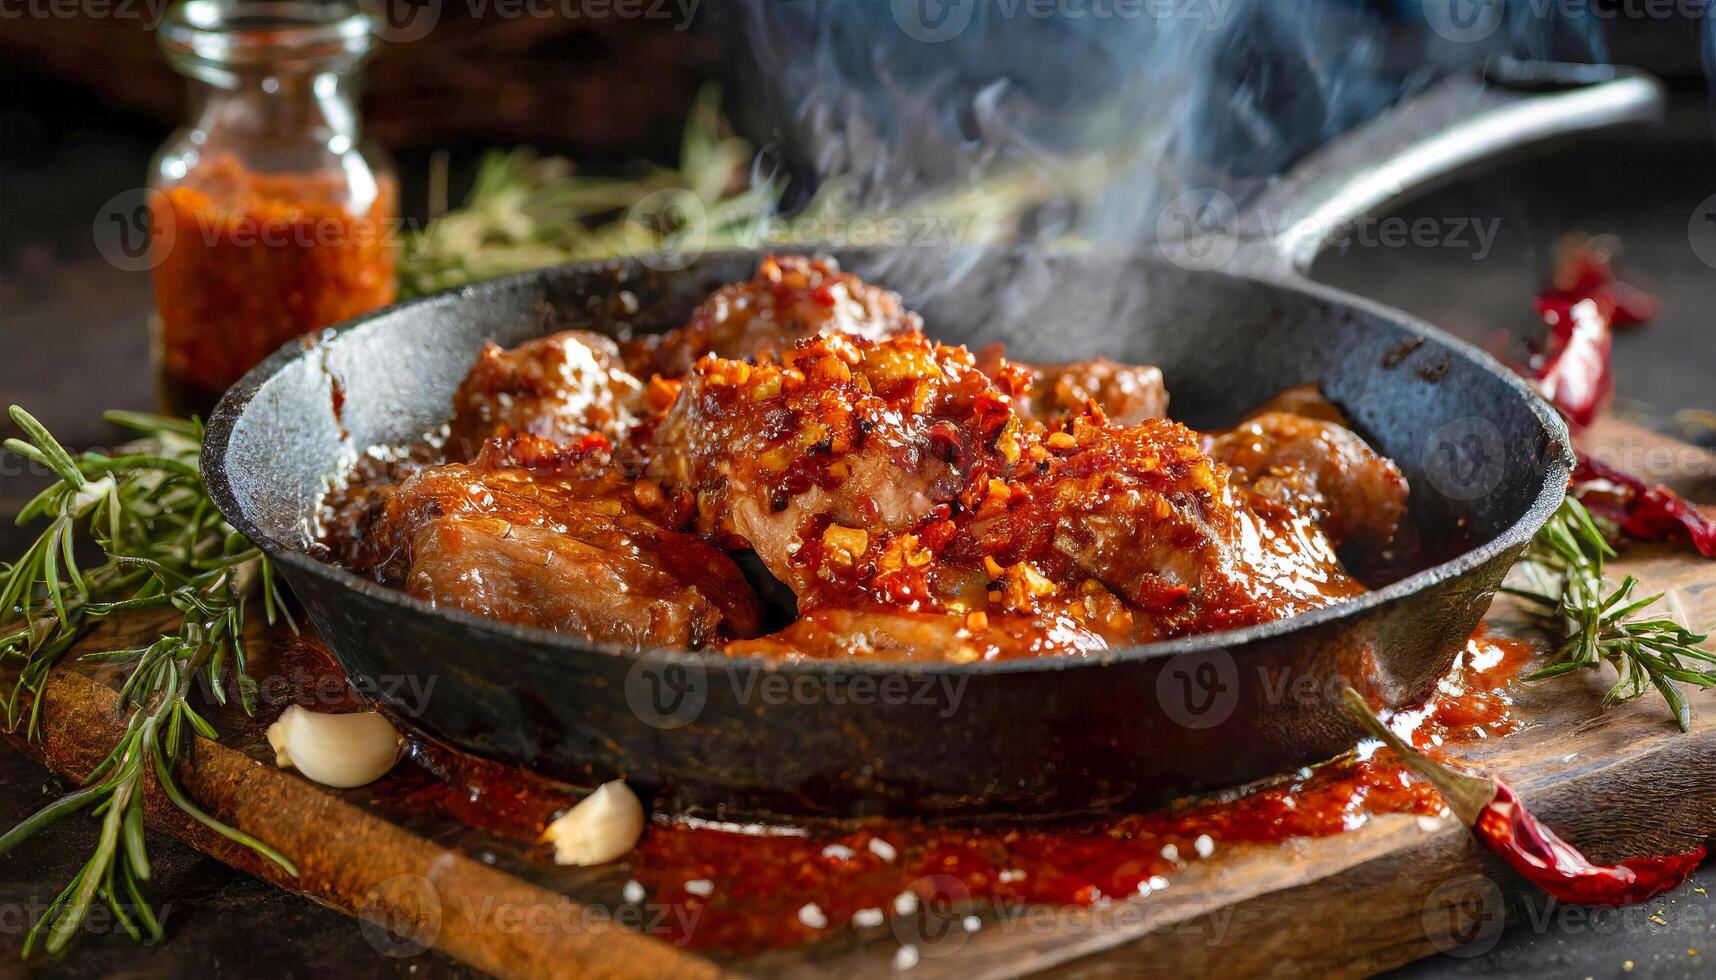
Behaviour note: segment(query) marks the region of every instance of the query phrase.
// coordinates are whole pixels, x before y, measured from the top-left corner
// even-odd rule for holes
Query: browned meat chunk
[[[672,378],[687,374],[699,357],[712,353],[721,358],[739,360],[784,351],[796,342],[827,333],[840,333],[872,340],[921,329],[920,317],[903,309],[899,295],[864,283],[852,274],[842,273],[834,259],[787,256],[766,258],[750,281],[721,287],[695,311],[687,325],[660,335],[642,338],[626,346],[627,361],[643,378],[653,373]]]
[[[1031,366],[1032,378],[1030,387],[1017,408],[1025,419],[1049,424],[1084,411],[1088,403],[1094,402],[1112,423],[1123,427],[1136,425],[1148,419],[1167,417],[1168,396],[1160,369],[1153,366],[1125,365],[1099,358],[1070,364]]]
[[[820,540],[831,527],[862,534],[906,531],[956,499],[980,465],[999,467],[1018,457],[1018,425],[1005,395],[962,348],[944,347],[913,332],[870,344],[836,334],[824,335],[754,364],[712,358],[699,363],[655,433],[653,474],[669,486],[695,493],[700,530],[754,550],[770,572],[803,597],[818,577],[805,542]]]
[[[1255,624],[1324,605],[1357,590],[1315,528],[1294,526],[1290,516],[1257,497],[1232,492],[1222,470],[1202,451],[1197,434],[1175,422],[1158,418],[1127,429],[1078,419],[1070,430],[1049,437],[1050,458],[1005,494],[1003,506],[977,508],[970,532],[999,567],[1022,561],[1041,581],[1033,591],[1055,598],[1071,587],[1100,588],[1123,599],[1139,616],[1135,634],[1139,641]]]
[[[520,468],[491,468],[481,460],[475,465],[454,464],[426,469],[407,479],[387,501],[369,535],[381,549],[378,571],[424,600],[501,620],[532,625],[618,644],[689,649],[711,645],[721,639],[756,635],[761,617],[760,606],[736,565],[722,552],[693,536],[665,530],[640,512],[631,485],[614,478],[576,479]]]
[[[1276,411],[1257,415],[1234,429],[1208,439],[1211,456],[1231,467],[1234,482],[1315,521],[1336,544],[1351,541],[1367,550],[1384,547],[1392,540],[1405,513],[1409,486],[1396,464],[1375,452],[1351,430],[1332,422]]]
[[[615,443],[627,437],[641,407],[643,385],[620,365],[618,346],[610,338],[590,332],[573,330],[529,341],[508,351],[489,343],[456,392],[449,438],[449,454],[461,460],[475,457],[486,440],[499,436],[527,434],[568,446],[593,433]]]

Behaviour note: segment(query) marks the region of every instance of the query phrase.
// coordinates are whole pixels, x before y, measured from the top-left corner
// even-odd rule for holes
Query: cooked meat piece
[[[1335,423],[1284,412],[1268,412],[1249,419],[1231,431],[1207,438],[1211,456],[1231,467],[1234,482],[1316,521],[1336,544],[1351,542],[1365,549],[1383,548],[1392,540],[1406,511],[1408,485],[1396,464],[1378,454],[1353,432]]]
[[[486,617],[585,635],[594,640],[630,645],[689,649],[705,645],[715,639],[722,616],[697,590],[648,564],[619,556],[549,529],[516,526],[500,519],[430,519],[411,538],[412,561],[406,590],[437,605],[454,607]]]
[[[656,374],[671,378],[687,374],[698,359],[710,353],[725,359],[741,360],[784,351],[796,342],[825,333],[840,333],[873,340],[922,329],[921,318],[903,308],[899,296],[841,272],[834,259],[785,256],[764,258],[751,281],[723,286],[698,307],[686,326],[629,343],[625,349],[627,362],[640,377]]]
[[[632,485],[615,476],[581,479],[517,467],[489,467],[486,457],[473,465],[453,464],[422,470],[402,483],[378,515],[369,535],[378,550],[377,572],[425,600],[501,620],[539,626],[618,644],[691,649],[711,645],[721,638],[755,636],[761,620],[760,606],[736,565],[724,553],[692,535],[666,530],[641,513]]]
[[[1258,622],[1282,618],[1362,593],[1366,589],[1347,572],[1337,556],[1334,543],[1321,526],[1310,517],[1249,491],[1234,489],[1239,530],[1233,545],[1236,565],[1242,569],[1241,586],[1259,596],[1261,601],[1276,603],[1276,610],[1253,620]]]
[[[1247,420],[1272,412],[1284,412],[1312,419],[1317,419],[1348,427],[1348,421],[1344,413],[1325,397],[1318,385],[1304,385],[1285,389],[1246,415]]]
[[[1083,655],[1126,642],[1125,636],[1106,637],[1072,615],[1015,616],[981,614],[957,615],[829,608],[806,612],[785,629],[760,638],[729,643],[724,649],[729,656],[763,656],[790,659],[859,659],[893,661],[939,661],[965,663],[1059,655]]]
[[[1019,390],[1014,406],[1023,421],[1054,427],[1086,411],[1087,405],[1094,402],[1108,420],[1119,426],[1132,426],[1147,419],[1167,416],[1168,396],[1159,367],[1126,365],[1101,358],[1062,364],[1039,365],[1007,360],[1003,346],[995,343],[980,350],[976,358],[979,369],[995,378],[1003,387]]]
[[[449,455],[464,461],[475,457],[487,439],[514,434],[527,434],[568,446],[593,433],[615,443],[625,438],[636,423],[644,385],[621,366],[617,344],[606,336],[585,331],[569,330],[527,342],[507,351],[488,343],[454,396],[455,415],[449,433]]]
[[[1157,418],[1124,429],[1082,418],[1044,443],[1051,453],[1031,476],[1002,489],[1000,504],[979,503],[968,532],[994,564],[989,568],[1019,578],[1020,594],[1060,599],[1070,587],[1100,588],[1123,599],[1140,617],[1134,633],[1138,641],[1237,627],[1280,618],[1323,605],[1357,590],[1315,527],[1293,525],[1291,515],[1259,498],[1236,494],[1200,446],[1197,434],[1175,422]],[[1009,581],[1003,595],[1013,611],[1024,611],[1012,601],[1014,582]]]
[[[1111,428],[1079,418],[1071,431],[1055,434],[1056,451],[1044,460],[1039,472],[1007,489],[1001,507],[979,505],[971,529],[984,551],[1004,567],[1023,561],[1050,582],[1071,583],[1093,578],[1153,616],[1181,607],[1191,593],[1206,594],[1205,576],[1222,571],[1221,543],[1231,537],[1234,520],[1231,503],[1216,472],[1188,429],[1166,420],[1151,420],[1130,429]]]
[[[1019,457],[1018,426],[1006,393],[976,367],[969,351],[938,345],[912,332],[873,343],[828,333],[755,363],[711,358],[698,363],[654,433],[652,474],[670,487],[694,493],[700,530],[734,546],[751,546],[771,573],[803,597],[816,579],[816,566],[800,550],[832,529],[864,535],[906,531],[954,501],[979,469],[997,470]]]
[[[1051,425],[1068,416],[1083,412],[1088,402],[1094,401],[1112,423],[1123,427],[1136,425],[1148,419],[1167,417],[1168,396],[1160,369],[1153,366],[1132,366],[1098,358],[1070,364],[1030,366],[1032,379],[1030,387],[1018,406],[1019,413],[1026,419]]]
[[[655,477],[695,495],[700,530],[735,546],[751,546],[771,573],[795,591],[801,613],[830,609],[1054,617],[1072,603],[1103,602],[1114,623],[1097,632],[1132,642],[1262,622],[1321,605],[1355,590],[1319,529],[1260,496],[1237,494],[1203,450],[1196,432],[1162,418],[1123,428],[1089,413],[1072,416],[1063,432],[1024,426],[1011,407],[1024,379],[1004,364],[979,371],[974,356],[913,334],[871,343],[828,335],[761,362],[701,361],[655,433]]]
[[[765,259],[753,280],[719,289],[682,329],[617,347],[605,338],[570,331],[504,351],[490,347],[458,391],[452,444],[470,463],[430,466],[334,511],[342,526],[368,525],[359,546],[336,553],[434,603],[626,645],[721,649],[734,656],[972,662],[1095,651],[1276,620],[1363,592],[1336,557],[1336,544],[1386,545],[1405,513],[1406,485],[1398,469],[1340,424],[1340,413],[1313,388],[1287,390],[1230,432],[1204,437],[1167,418],[1160,371],[1101,360],[1034,367],[929,341],[897,297],[840,272],[830,260]],[[761,638],[762,603],[727,552],[746,552],[792,594],[799,616],[783,630]]]

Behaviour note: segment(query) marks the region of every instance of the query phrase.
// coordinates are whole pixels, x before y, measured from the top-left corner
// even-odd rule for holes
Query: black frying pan
[[[1411,479],[1411,517],[1425,546],[1428,566],[1350,602],[1289,620],[1094,656],[960,666],[730,660],[718,655],[629,651],[432,607],[307,556],[304,519],[329,478],[350,464],[354,448],[407,441],[448,417],[452,392],[486,339],[508,345],[572,325],[619,333],[676,326],[715,285],[749,276],[757,255],[712,254],[666,274],[634,261],[576,265],[502,279],[374,313],[343,326],[321,344],[283,348],[227,394],[210,421],[203,461],[210,494],[230,522],[273,556],[316,627],[359,688],[453,745],[581,782],[621,775],[670,806],[731,814],[1042,813],[1089,811],[1245,782],[1338,754],[1357,738],[1334,693],[1347,680],[1390,707],[1423,699],[1480,620],[1506,570],[1562,499],[1571,461],[1567,430],[1547,406],[1493,359],[1398,311],[1306,281],[1301,273],[1339,224],[1488,157],[1541,137],[1651,116],[1659,95],[1647,78],[1541,65],[1504,86],[1459,76],[1334,145],[1274,186],[1233,237],[1199,230],[1148,255],[835,250],[845,267],[902,293],[940,339],[974,345],[1002,341],[1018,359],[1057,361],[1099,355],[1162,366],[1178,417],[1195,426],[1223,425],[1283,387],[1315,381]]]

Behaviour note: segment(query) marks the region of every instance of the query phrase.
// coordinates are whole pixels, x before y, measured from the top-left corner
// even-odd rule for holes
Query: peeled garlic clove
[[[276,763],[282,768],[296,768],[307,778],[327,786],[345,788],[360,786],[373,782],[392,768],[398,757],[401,740],[399,734],[381,714],[374,711],[339,714],[313,712],[292,704],[267,731],[268,741],[276,753]]]
[[[638,797],[623,781],[615,780],[604,784],[547,827],[541,839],[553,843],[555,862],[560,865],[588,866],[610,862],[627,854],[637,843],[643,830],[644,812]]]

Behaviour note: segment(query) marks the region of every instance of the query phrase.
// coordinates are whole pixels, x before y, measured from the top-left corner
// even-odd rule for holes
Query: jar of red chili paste
[[[373,43],[369,19],[352,3],[192,0],[173,7],[160,30],[160,43],[174,67],[192,80],[192,120],[165,143],[151,169],[152,259],[157,306],[156,360],[163,406],[179,413],[206,412],[225,389],[283,343],[391,302],[395,294],[394,230],[397,207],[397,182],[385,154],[361,141],[356,90],[360,69]]]

